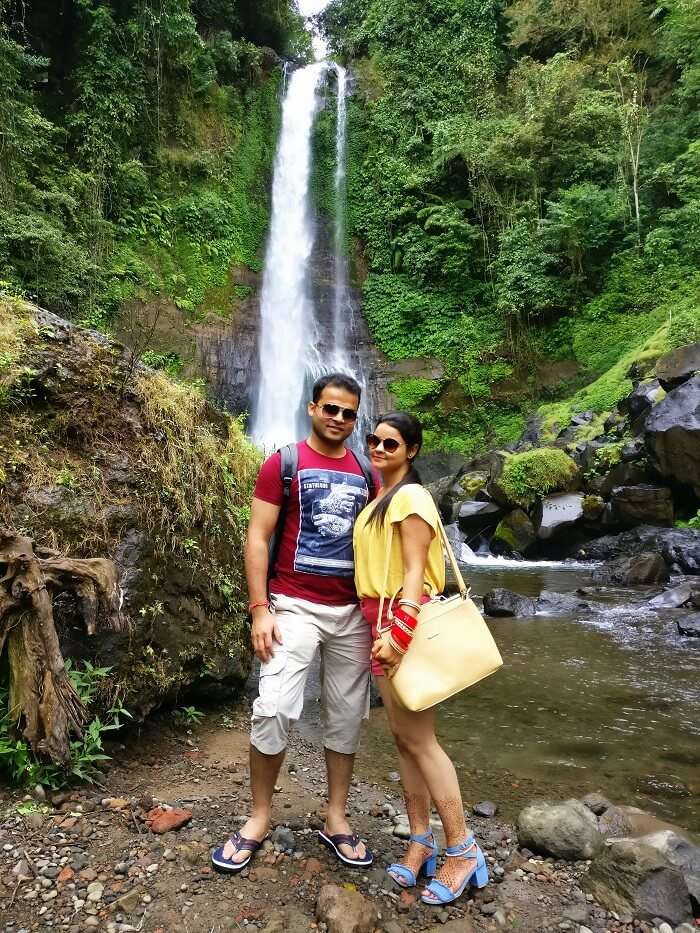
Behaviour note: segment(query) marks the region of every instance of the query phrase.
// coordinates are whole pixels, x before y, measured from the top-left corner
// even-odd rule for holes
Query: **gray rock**
[[[536,604],[537,614],[555,615],[572,614],[590,608],[589,604],[583,600],[570,594],[565,594],[543,591],[538,598]]]
[[[276,826],[271,835],[271,840],[273,844],[279,847],[281,851],[292,852],[296,847],[296,841],[295,836],[292,830],[284,826]]]
[[[647,420],[645,438],[651,461],[660,474],[682,484],[692,487],[696,495],[700,497],[700,376],[694,376],[667,395],[665,399],[653,408]]]
[[[663,830],[640,837],[636,840],[641,844],[648,845],[660,853],[674,866],[679,869],[682,874],[691,898],[695,902],[696,908],[700,910],[700,848],[672,830]]]
[[[655,366],[656,375],[661,385],[668,391],[682,383],[700,369],[700,343],[693,343],[675,349],[659,358]]]
[[[535,518],[538,538],[542,540],[549,540],[558,536],[583,518],[583,495],[579,493],[562,493],[544,498],[539,505]]]
[[[689,893],[681,872],[675,867],[657,850],[636,840],[619,839],[612,842],[607,849],[596,858],[581,883],[583,889],[593,895],[594,899],[607,909],[621,914],[626,913],[643,920],[661,918],[674,925],[692,919]]]
[[[693,613],[683,618],[675,620],[678,630],[681,635],[692,637],[700,637],[700,613]]]
[[[667,582],[670,578],[668,566],[659,552],[639,553],[630,557],[620,557],[593,571],[593,579],[597,582],[623,586],[644,585]]]
[[[503,513],[503,508],[493,502],[488,502],[472,500],[467,500],[460,505],[457,517],[457,523],[461,531],[466,534],[485,531],[497,525]]]
[[[516,828],[520,846],[541,854],[569,860],[591,859],[603,848],[603,838],[598,829],[596,818],[590,810],[580,801],[572,799],[564,802],[537,801],[524,808],[517,817]]]
[[[399,838],[404,839],[408,839],[411,833],[410,826],[406,823],[397,823],[394,827],[393,831],[393,835]]]
[[[644,524],[672,527],[674,519],[674,510],[671,490],[666,487],[644,484],[630,486],[626,485],[613,488],[610,497],[612,520],[617,524],[628,527]]]
[[[484,595],[484,613],[489,616],[498,617],[530,617],[536,614],[536,602],[529,597],[522,596],[504,588],[496,588],[491,590]]]
[[[648,606],[653,609],[674,609],[682,606],[689,602],[694,592],[698,590],[698,585],[687,582],[667,590],[650,600]]]
[[[600,816],[608,810],[612,804],[604,795],[598,792],[594,792],[585,796],[582,800],[585,806],[593,812],[596,816]]]
[[[399,772],[393,771],[387,775],[388,782],[396,783],[400,783],[401,779]]]
[[[700,574],[700,532],[690,528],[663,528],[646,525],[615,535],[608,535],[589,542],[579,550],[579,556],[591,560],[608,560],[624,556],[635,556],[645,552],[660,553],[669,567],[676,567],[679,572],[690,574]]]
[[[622,412],[627,413],[632,421],[636,420],[639,416],[649,410],[663,392],[660,392],[661,386],[658,379],[654,379],[646,382],[639,383],[627,397],[618,403],[618,409]]]
[[[491,818],[495,816],[498,808],[492,801],[482,801],[473,806],[472,810],[475,815],[487,818]]]

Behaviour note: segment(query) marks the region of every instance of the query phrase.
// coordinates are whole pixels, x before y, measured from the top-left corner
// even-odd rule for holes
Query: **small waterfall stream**
[[[365,389],[363,366],[355,338],[360,311],[350,291],[345,222],[347,125],[347,76],[344,67],[321,61],[285,74],[286,88],[284,95],[281,131],[274,166],[271,226],[265,258],[260,312],[259,377],[251,433],[255,442],[268,451],[307,434],[306,406],[313,381],[325,372],[338,370],[352,374]],[[310,280],[311,260],[318,238],[310,190],[312,167],[312,139],[314,120],[321,104],[321,88],[332,72],[336,78],[336,122],[335,211],[333,237],[333,295],[331,320],[322,322],[313,298]],[[354,436],[362,437],[368,422],[366,410]]]

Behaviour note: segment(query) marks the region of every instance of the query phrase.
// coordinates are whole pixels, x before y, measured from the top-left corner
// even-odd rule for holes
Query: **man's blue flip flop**
[[[229,841],[234,843],[234,849],[230,857],[226,858],[224,854],[225,845],[215,850],[211,857],[212,864],[216,870],[223,872],[236,874],[247,867],[251,860],[253,855],[262,845],[265,840],[260,841],[248,839],[236,832],[231,836]],[[249,851],[250,854],[247,858],[240,862],[233,861],[233,856],[243,851]]]
[[[361,841],[356,835],[341,834],[327,835],[319,829],[318,834],[321,842],[334,853],[338,860],[344,864],[353,867],[366,867],[372,864],[373,860],[373,854],[367,849],[364,857],[351,858],[339,850],[341,845],[347,845],[355,849]]]

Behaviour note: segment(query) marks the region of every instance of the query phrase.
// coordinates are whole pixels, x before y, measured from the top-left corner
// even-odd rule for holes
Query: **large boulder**
[[[0,299],[0,324],[27,322],[16,399],[0,421],[0,450],[12,450],[16,469],[5,470],[2,498],[3,525],[23,529],[40,545],[59,550],[64,556],[110,558],[122,569],[123,611],[129,620],[129,631],[112,632],[99,627],[94,635],[85,636],[74,601],[66,599],[55,611],[62,651],[76,664],[85,661],[112,669],[110,675],[127,709],[137,719],[193,687],[228,697],[243,686],[249,672],[251,655],[247,633],[241,541],[259,455],[245,440],[235,420],[210,405],[200,393],[140,365],[122,345],[29,305],[7,308]],[[10,370],[9,391],[14,391]]]
[[[661,385],[668,391],[683,383],[691,376],[700,370],[700,343],[696,342],[676,349],[659,358],[655,366],[656,375]]]
[[[681,871],[654,847],[642,843],[637,839],[619,839],[612,842],[594,861],[582,882],[583,889],[592,895],[597,902],[609,910],[629,915],[648,921],[662,919],[674,926],[693,919],[689,892]]]
[[[579,493],[562,493],[557,495],[548,496],[541,500],[535,514],[535,521],[538,539],[549,540],[560,535],[583,518],[583,504],[584,496]]]
[[[457,517],[457,523],[461,531],[468,535],[474,533],[482,533],[498,524],[500,518],[503,514],[503,509],[494,502],[468,500],[461,503]]]
[[[643,836],[668,830],[676,831],[677,827],[642,809],[628,805],[609,805],[599,817],[598,824],[600,832],[606,840],[626,837]]]
[[[620,462],[600,475],[590,478],[586,484],[588,490],[605,498],[609,498],[615,487],[633,486],[648,483],[650,479],[649,471],[644,467],[633,462]]]
[[[489,616],[496,617],[530,617],[536,614],[536,603],[534,599],[513,592],[503,588],[496,588],[491,590],[484,595],[484,613]]]
[[[663,528],[645,525],[619,534],[602,537],[588,543],[579,550],[579,556],[591,560],[606,560],[622,556],[631,556],[645,552],[660,553],[671,570],[688,574],[700,574],[700,531],[690,528]]]
[[[696,495],[700,499],[700,376],[694,376],[672,391],[657,405],[652,409],[646,422],[645,437],[651,461],[660,474],[678,483],[691,487]]]
[[[586,602],[575,595],[568,593],[560,593],[548,591],[542,591],[536,602],[537,613],[544,615],[573,615],[584,610],[590,609],[590,605]]]
[[[668,567],[661,555],[657,553],[645,553],[630,557],[621,557],[593,571],[593,579],[597,582],[623,586],[648,585],[667,582],[670,578]]]
[[[638,841],[655,849],[673,865],[681,871],[696,912],[700,915],[700,848],[672,829],[662,829],[639,838]]]
[[[628,414],[631,421],[635,421],[638,417],[648,411],[655,402],[664,394],[658,379],[639,383],[628,396],[618,403],[618,409],[622,412]]]
[[[503,518],[498,524],[492,536],[490,544],[491,551],[496,554],[511,553],[526,555],[533,550],[537,540],[537,536],[533,525],[528,515],[521,509],[515,509]]]
[[[689,603],[696,593],[700,592],[700,589],[696,583],[695,587],[692,582],[686,582],[678,586],[673,587],[656,596],[649,601],[648,606],[653,609],[658,610],[679,608]]]
[[[613,520],[624,526],[631,526],[646,524],[672,527],[674,519],[673,497],[669,488],[650,485],[617,486],[612,490],[610,498],[612,516]]]
[[[540,854],[560,859],[574,860],[595,858],[603,847],[603,838],[598,829],[596,817],[580,800],[571,799],[563,802],[537,801],[524,808],[519,814],[516,821],[517,836],[520,846]]]

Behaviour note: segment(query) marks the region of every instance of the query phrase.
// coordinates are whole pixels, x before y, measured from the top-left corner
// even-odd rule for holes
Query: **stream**
[[[509,818],[533,796],[578,797],[599,789],[615,803],[635,805],[693,830],[700,832],[700,640],[679,636],[673,620],[678,612],[657,613],[643,607],[658,589],[601,589],[592,583],[589,567],[581,566],[479,559],[462,570],[477,595],[499,586],[536,597],[542,590],[564,593],[583,588],[593,610],[567,616],[488,620],[505,661],[500,672],[438,707],[437,733],[457,767],[467,804],[491,798]],[[382,709],[373,709],[358,760],[363,774],[381,782],[396,768],[396,755]],[[308,735],[318,735],[318,671],[309,680],[301,730]]]

